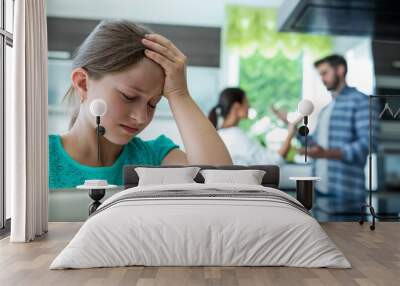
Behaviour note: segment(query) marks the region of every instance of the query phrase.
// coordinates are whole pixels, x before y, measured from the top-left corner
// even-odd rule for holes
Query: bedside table
[[[314,181],[318,181],[322,178],[318,177],[291,177],[288,179],[297,181],[296,182],[296,199],[301,203],[302,203],[305,208],[309,210],[313,207],[314,197]]]
[[[94,212],[97,210],[97,209],[101,204],[100,200],[104,197],[105,194],[107,189],[115,189],[119,187],[115,185],[99,186],[91,186],[81,185],[76,187],[78,189],[84,189],[88,190],[88,193],[89,197],[94,201],[88,206],[89,212],[89,216]]]

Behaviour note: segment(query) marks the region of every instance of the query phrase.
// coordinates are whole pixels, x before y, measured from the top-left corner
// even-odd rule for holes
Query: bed
[[[124,179],[125,189],[105,200],[95,212],[89,217],[75,236],[50,265],[50,269],[112,267],[136,265],[153,266],[272,266],[350,268],[350,263],[307,210],[296,199],[277,189],[279,182],[279,167],[269,165],[259,165],[255,166],[197,166],[203,170],[208,169],[231,170],[247,170],[254,169],[266,171],[260,185],[253,185],[229,183],[204,183],[204,179],[199,172],[192,183],[150,185],[138,186],[139,177],[135,169],[141,166],[126,166],[124,170]],[[183,166],[169,166],[164,168],[178,168]]]

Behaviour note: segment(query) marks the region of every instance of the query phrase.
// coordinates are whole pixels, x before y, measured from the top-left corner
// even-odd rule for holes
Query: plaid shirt
[[[364,168],[367,160],[369,147],[369,104],[367,96],[354,88],[346,86],[334,100],[334,104],[330,118],[329,127],[329,149],[340,149],[342,152],[342,160],[327,159],[328,175],[327,186],[329,194],[350,198],[359,198],[365,195],[365,179]],[[379,129],[378,120],[378,113],[374,105],[372,111],[372,123],[371,121],[373,150],[376,150],[377,138]],[[314,133],[308,137],[308,145],[318,144],[317,140],[319,127],[317,122],[317,127]],[[315,176],[315,164],[313,164],[313,172]],[[320,112],[324,112],[323,108]],[[304,143],[304,139],[300,140]]]

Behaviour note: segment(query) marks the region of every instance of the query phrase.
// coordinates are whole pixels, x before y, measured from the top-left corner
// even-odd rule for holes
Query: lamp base
[[[89,215],[90,215],[97,210],[97,209],[101,204],[100,200],[104,197],[105,193],[105,189],[89,189],[89,197],[94,200],[89,206]]]
[[[368,209],[372,217],[372,222],[370,226],[370,230],[375,230],[376,220],[377,219],[382,220],[380,221],[387,220],[399,220],[400,218],[399,216],[392,216],[394,217],[386,216],[380,216],[376,214],[374,207],[370,204],[366,204],[361,207],[360,215],[360,219],[359,224],[362,225],[364,224],[365,220],[365,215],[364,208]]]

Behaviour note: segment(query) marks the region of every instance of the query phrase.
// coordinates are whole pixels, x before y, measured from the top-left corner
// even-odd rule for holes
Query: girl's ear
[[[80,103],[81,102],[85,101],[87,97],[88,83],[89,76],[86,70],[82,68],[77,68],[72,71],[71,76],[71,80],[75,90],[80,99]]]

